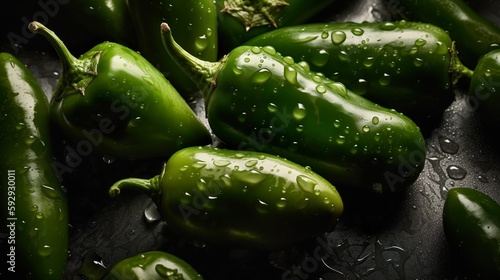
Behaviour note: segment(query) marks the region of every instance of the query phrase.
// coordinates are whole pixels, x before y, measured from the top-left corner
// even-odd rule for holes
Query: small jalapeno
[[[257,152],[223,149],[204,146],[185,148],[175,153],[166,163],[161,173],[151,179],[127,178],[117,182],[108,190],[111,196],[116,196],[126,189],[135,189],[147,192],[156,202],[162,217],[171,230],[194,241],[265,250],[279,249],[297,242],[313,238],[333,229],[343,212],[343,202],[335,187],[321,176],[302,166],[274,155]]]

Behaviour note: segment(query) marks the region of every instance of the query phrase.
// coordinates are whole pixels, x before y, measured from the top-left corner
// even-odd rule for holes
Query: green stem
[[[115,183],[111,186],[109,190],[109,194],[111,197],[115,197],[119,195],[123,189],[128,189],[137,190],[145,192],[149,195],[154,199],[159,195],[160,191],[160,183],[159,185],[161,175],[158,175],[150,179],[134,178],[128,178],[120,180]]]
[[[451,62],[452,82],[453,86],[457,84],[459,80],[463,77],[467,77],[469,79],[471,78],[473,74],[473,70],[472,70],[467,67],[459,60],[457,51],[456,51],[455,47],[455,43],[453,42],[450,50],[451,54]]]
[[[28,26],[29,30],[34,33],[39,33],[49,41],[57,53],[61,61],[63,74],[53,97],[60,100],[64,95],[78,93],[84,94],[85,88],[97,74],[97,67],[101,52],[97,51],[92,55],[84,59],[78,59],[72,55],[61,39],[51,30],[41,23],[33,20]]]
[[[164,46],[171,57],[186,73],[196,85],[203,93],[207,100],[215,85],[218,71],[225,61],[224,57],[221,61],[216,62],[204,61],[192,55],[181,47],[173,38],[171,29],[167,23],[162,23],[161,26],[162,37]]]

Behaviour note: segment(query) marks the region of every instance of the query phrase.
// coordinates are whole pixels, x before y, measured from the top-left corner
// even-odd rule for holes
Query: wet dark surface
[[[69,175],[65,185],[68,194],[71,222],[70,251],[66,279],[84,279],[77,274],[86,254],[108,267],[126,257],[150,250],[166,250],[183,258],[194,266],[207,280],[216,279],[417,279],[457,279],[457,270],[448,249],[442,228],[442,208],[448,189],[455,187],[472,187],[484,192],[500,202],[500,187],[498,181],[500,174],[500,153],[497,142],[488,128],[483,127],[464,97],[467,85],[461,85],[456,91],[456,101],[443,113],[443,119],[426,138],[428,151],[425,167],[418,180],[405,193],[386,199],[378,199],[357,194],[346,198],[346,213],[333,232],[282,251],[274,252],[259,252],[247,249],[223,248],[193,242],[174,235],[159,217],[154,204],[148,196],[135,193],[125,193],[114,199],[108,198],[107,189],[112,182],[124,174],[142,176],[155,175],[161,167],[161,162],[138,163],[131,167],[125,167],[119,162],[109,158],[99,159],[84,158],[79,168]],[[61,72],[59,61],[53,54],[25,50],[17,56],[30,67],[49,97],[53,91]],[[332,13],[332,19],[338,21],[378,21],[391,19],[382,2],[353,1],[348,4],[339,4],[338,10]],[[488,18],[499,21],[500,15],[482,5],[491,5],[491,1],[484,0],[476,3],[475,7],[487,14]],[[193,100],[192,105],[200,118],[204,120],[204,109],[202,100]]]

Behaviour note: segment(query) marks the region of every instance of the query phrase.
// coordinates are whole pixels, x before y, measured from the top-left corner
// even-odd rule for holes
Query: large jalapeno
[[[408,20],[426,22],[440,27],[449,32],[450,36],[457,42],[458,55],[461,60],[467,67],[474,68],[480,56],[494,49],[500,48],[500,28],[495,25],[472,9],[464,0],[385,0],[388,8],[391,13]]]
[[[185,73],[181,71],[165,50],[163,46],[161,35],[158,31],[158,27],[162,21],[168,20],[174,26],[183,33],[178,42],[183,48],[198,58],[210,61],[217,61],[218,52],[217,12],[213,0],[192,1],[180,0],[172,0],[168,1],[154,0],[145,1],[141,0],[126,0],[132,17],[132,21],[137,30],[139,50],[141,54],[162,72],[183,97],[188,98],[198,91],[197,87]]]
[[[500,279],[500,205],[487,194],[472,188],[462,187],[449,189],[443,209],[443,224],[445,236],[454,258],[458,260],[457,266],[467,279]]]
[[[49,101],[36,79],[25,65],[10,53],[2,52],[0,56],[0,175],[1,206],[2,228],[7,231],[2,234],[2,254],[7,257],[7,262],[2,264],[4,277],[10,279],[63,279],[68,253],[68,210],[66,195],[52,167],[53,158],[49,125]]]
[[[480,58],[475,69],[471,79],[468,97],[471,108],[476,112],[483,123],[489,128],[488,131],[496,131],[500,126],[500,48],[487,53]]]
[[[253,37],[274,29],[292,25],[301,24],[314,19],[314,16],[318,14],[336,0],[255,0],[251,1],[233,0],[216,0],[215,3],[219,14],[218,19],[219,43],[219,53],[223,55]],[[174,28],[176,27],[169,23]]]
[[[109,190],[110,196],[115,196],[126,189],[138,189],[149,193],[157,204],[162,217],[174,232],[190,239],[211,244],[220,244],[239,247],[247,247],[268,250],[283,248],[296,242],[303,241],[332,230],[343,212],[343,202],[335,187],[322,177],[305,167],[274,155],[251,151],[241,151],[202,146],[183,148],[169,158],[160,174],[150,179],[128,178],[116,182]]]
[[[415,181],[423,169],[426,151],[425,141],[419,127],[409,118],[394,110],[379,106],[346,88],[342,83],[332,81],[321,74],[311,71],[308,64],[304,62],[295,63],[291,57],[283,57],[273,47],[242,46],[235,49],[217,63],[202,61],[190,55],[176,44],[167,23],[162,23],[165,47],[192,76],[204,93],[208,121],[215,135],[230,148],[241,150],[256,150],[278,155],[310,168],[332,182],[338,188],[353,188],[381,193],[389,193],[404,189]]]
[[[41,34],[52,43],[62,62],[63,72],[51,100],[51,117],[57,128],[72,143],[77,143],[77,147],[85,155],[93,154],[117,159],[134,160],[168,157],[182,147],[208,144],[212,141],[209,131],[170,82],[149,62],[135,51],[118,43],[106,42],[97,45],[77,59],[69,51],[56,34],[39,22],[31,22],[30,30]]]
[[[455,100],[454,87],[461,75],[471,76],[472,72],[459,61],[452,40],[445,30],[431,24],[414,22],[399,21],[395,22],[367,22],[363,23],[345,22],[336,22],[324,24],[309,24],[284,27],[258,36],[246,42],[245,45],[272,46],[279,52],[298,60],[308,61],[312,71],[321,72],[332,80],[341,82],[354,92],[387,108],[393,108],[411,118],[421,127],[435,125],[445,110]]]

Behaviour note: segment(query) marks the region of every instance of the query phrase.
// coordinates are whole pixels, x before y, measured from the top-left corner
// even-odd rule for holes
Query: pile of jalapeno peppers
[[[468,86],[468,99],[485,125],[497,128],[500,84],[500,29],[460,0],[436,1],[388,1],[389,11],[400,19],[381,22],[333,22],[317,17],[322,10],[340,4],[336,1],[162,1],[114,0],[111,6],[94,0],[91,4],[75,0],[59,7],[43,6],[53,17],[45,22],[37,21],[40,7],[23,0],[12,16],[26,36],[7,30],[0,54],[0,125],[1,191],[3,220],[17,221],[12,228],[17,241],[8,251],[18,250],[10,273],[29,279],[66,279],[70,215],[66,196],[78,175],[104,176],[111,171],[95,163],[103,160],[117,162],[113,174],[102,179],[104,194],[113,197],[136,190],[151,196],[161,217],[173,233],[192,242],[273,253],[333,231],[357,193],[377,199],[406,192],[419,177],[427,159],[426,137],[438,125],[443,113],[455,99],[458,85]],[[481,279],[500,278],[500,206],[486,194],[464,187],[450,190],[443,209],[443,229],[451,250],[463,266],[458,274]],[[83,262],[80,274],[88,279],[203,279],[203,273],[175,255],[153,249],[104,267]],[[26,66],[15,55],[20,49],[37,50],[37,43],[41,50],[56,53],[63,69],[54,91],[46,94]],[[190,105],[200,95],[207,122],[199,118]],[[69,24],[87,30],[79,39],[66,31]],[[42,36],[48,46],[38,42]],[[81,23],[90,20],[94,27]]]

